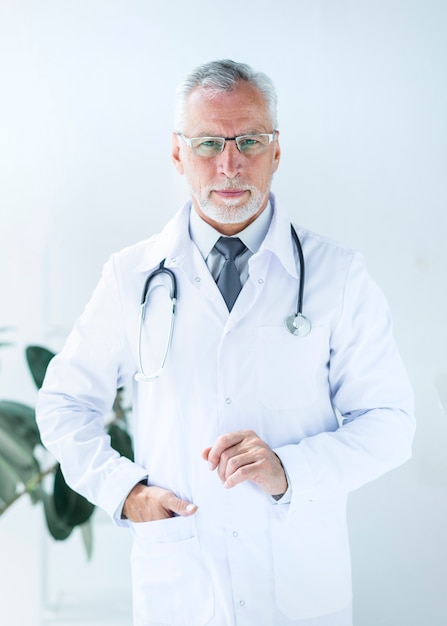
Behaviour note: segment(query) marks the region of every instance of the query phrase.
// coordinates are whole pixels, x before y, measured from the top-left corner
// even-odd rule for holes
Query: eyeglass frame
[[[223,140],[221,150],[214,155],[208,155],[211,156],[216,156],[220,154],[224,151],[225,147],[227,141],[235,141],[237,148],[241,154],[247,156],[247,153],[243,152],[239,145],[239,141],[246,138],[253,137],[268,137],[269,139],[267,146],[271,144],[275,140],[278,130],[275,130],[270,133],[260,133],[246,134],[238,136],[232,137],[211,136],[195,137],[187,137],[182,133],[177,131],[174,133],[178,136],[193,150],[195,149],[191,142],[194,140]]]

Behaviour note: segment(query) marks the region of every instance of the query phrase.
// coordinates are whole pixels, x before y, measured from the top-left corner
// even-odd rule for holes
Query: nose
[[[223,151],[216,157],[217,161],[217,168],[219,173],[224,175],[228,178],[233,178],[242,172],[243,164],[243,156],[237,147],[235,140],[227,140],[224,147]]]

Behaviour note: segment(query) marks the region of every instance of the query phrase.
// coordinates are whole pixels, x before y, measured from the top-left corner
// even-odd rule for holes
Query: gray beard
[[[236,208],[238,203],[230,200],[222,205],[216,205],[210,198],[211,187],[202,189],[201,198],[192,188],[191,190],[194,197],[199,205],[201,210],[205,216],[220,224],[235,224],[247,221],[259,212],[265,200],[265,194],[263,195],[258,188],[250,186],[249,187],[243,186],[250,191],[250,196],[248,200],[244,205]],[[227,186],[230,190],[233,186]]]

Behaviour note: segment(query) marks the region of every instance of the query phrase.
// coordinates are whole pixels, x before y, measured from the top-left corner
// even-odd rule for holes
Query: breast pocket
[[[131,524],[131,529],[134,536],[134,543],[132,553],[132,570],[134,601],[134,618],[136,626],[148,626],[158,624],[181,626],[193,625],[202,626],[207,625],[214,615],[214,595],[208,570],[203,557],[198,538],[194,517],[182,517],[178,516],[164,520]]]
[[[308,336],[300,337],[291,334],[283,327],[263,327],[256,330],[256,364],[258,397],[261,403],[269,409],[284,410],[308,406],[314,402],[316,397],[318,378],[327,371],[328,353],[328,342],[326,329],[322,327],[314,327]]]

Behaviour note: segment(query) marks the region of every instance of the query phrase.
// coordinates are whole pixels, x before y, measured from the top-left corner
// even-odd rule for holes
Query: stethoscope
[[[151,382],[159,378],[164,369],[172,341],[175,314],[177,298],[177,282],[174,272],[165,266],[166,259],[163,259],[157,269],[150,273],[145,282],[143,289],[141,298],[138,343],[138,362],[139,370],[135,377],[136,381],[142,381]],[[151,284],[156,277],[163,274],[167,275],[170,283],[170,290],[171,309],[169,330],[160,367],[151,374],[145,374],[142,358],[142,340],[143,328],[149,296],[149,291]],[[287,330],[292,334],[299,337],[306,337],[311,331],[311,323],[308,318],[302,314],[305,277],[305,263],[301,243],[294,227],[291,224],[291,233],[298,253],[300,269],[299,285],[297,301],[297,308],[296,312],[286,317],[284,323]]]

